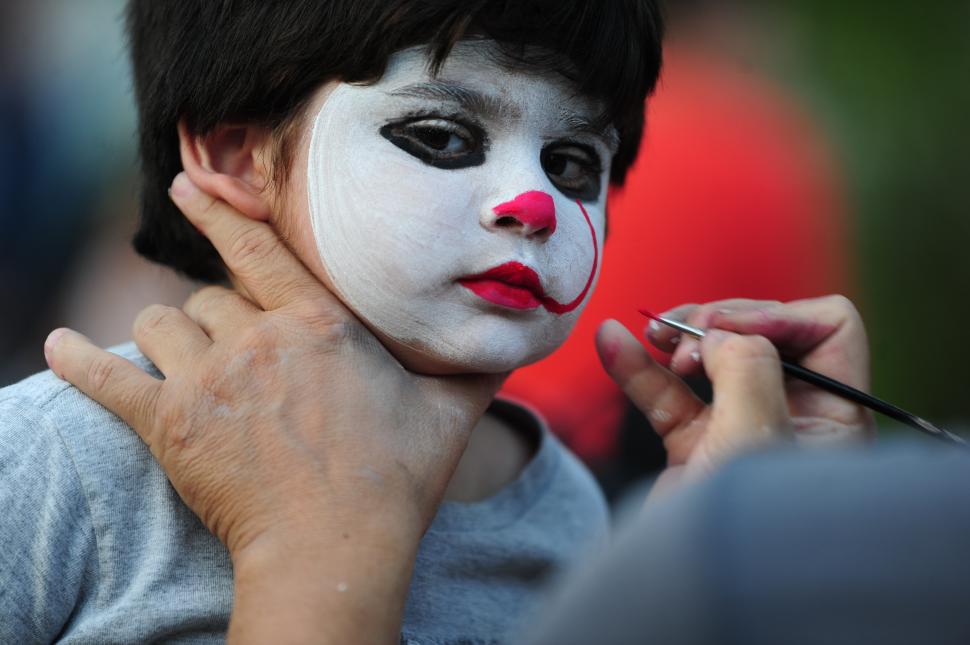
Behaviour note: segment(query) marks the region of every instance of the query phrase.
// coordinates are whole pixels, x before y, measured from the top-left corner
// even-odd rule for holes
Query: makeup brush
[[[898,407],[829,377],[786,360],[782,360],[783,371],[789,376],[808,383],[841,397],[859,404],[936,438],[965,446],[967,442],[962,438]],[[682,322],[658,316],[644,309],[639,309],[641,314],[662,324],[699,339],[704,337],[706,331]]]

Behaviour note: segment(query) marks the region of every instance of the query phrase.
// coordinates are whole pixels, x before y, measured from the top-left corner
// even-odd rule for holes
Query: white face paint
[[[339,84],[326,99],[315,121],[308,156],[307,184],[312,227],[322,263],[338,296],[361,318],[386,337],[454,370],[484,372],[507,371],[546,356],[565,340],[589,295],[602,245],[606,191],[614,129],[599,133],[589,126],[600,106],[578,97],[559,77],[514,72],[492,62],[486,54],[495,46],[485,41],[459,43],[435,79],[428,74],[425,51],[415,48],[394,55],[382,80],[370,86]],[[533,269],[545,294],[525,288],[529,272]],[[553,301],[577,305],[565,314]]]

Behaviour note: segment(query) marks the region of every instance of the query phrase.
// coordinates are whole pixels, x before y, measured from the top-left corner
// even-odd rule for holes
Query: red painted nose
[[[497,217],[493,224],[499,227],[509,227],[520,228],[523,234],[530,235],[541,233],[547,236],[551,235],[556,229],[556,222],[555,205],[552,197],[547,193],[540,191],[529,191],[519,195],[514,199],[494,207],[493,212]]]

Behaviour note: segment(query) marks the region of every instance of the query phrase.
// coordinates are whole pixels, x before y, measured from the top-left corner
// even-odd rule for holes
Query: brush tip
[[[638,310],[640,314],[644,315],[644,316],[656,321],[662,322],[662,319],[658,316],[654,314],[650,311],[644,308],[639,308]]]

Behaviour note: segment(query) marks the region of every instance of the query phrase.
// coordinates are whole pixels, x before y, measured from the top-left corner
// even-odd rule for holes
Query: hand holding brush
[[[837,335],[849,336],[862,333],[862,342],[846,343],[846,361],[858,361],[857,365],[868,365],[861,322],[850,303],[841,296],[798,302],[788,305],[735,301],[741,308],[733,310],[727,305],[711,311],[711,307],[683,308],[670,315],[687,315],[708,325],[741,333],[763,335],[781,351],[783,369],[786,375],[820,390],[867,408],[936,438],[960,444],[966,443],[963,439],[899,407],[875,397],[859,388],[868,386],[868,380],[849,365],[841,365],[840,373],[859,382],[859,387],[812,369],[802,361],[811,362],[812,356],[825,349],[826,342],[838,342]],[[673,317],[658,316],[642,309],[642,314],[652,319],[648,332],[658,343],[671,345],[685,336],[670,336],[670,332],[664,333],[659,324],[694,339],[704,338],[704,329]],[[688,373],[693,370],[694,345],[685,342],[673,351],[682,357],[686,354],[687,360],[678,364]],[[826,313],[825,320],[809,320],[802,313]]]
[[[595,342],[605,369],[649,420],[663,440],[668,453],[668,467],[658,484],[694,473],[703,474],[734,455],[778,438],[792,437],[813,442],[866,440],[876,434],[873,413],[865,406],[805,382],[784,378],[781,356],[862,392],[869,388],[869,355],[863,322],[851,302],[838,296],[783,303],[746,300],[728,300],[701,305],[685,305],[660,315],[709,332],[700,340],[658,322],[648,328],[646,338],[661,350],[672,353],[669,369],[658,363],[634,336],[614,320],[601,325]],[[711,380],[715,399],[708,405],[696,396],[681,378],[703,373]]]

